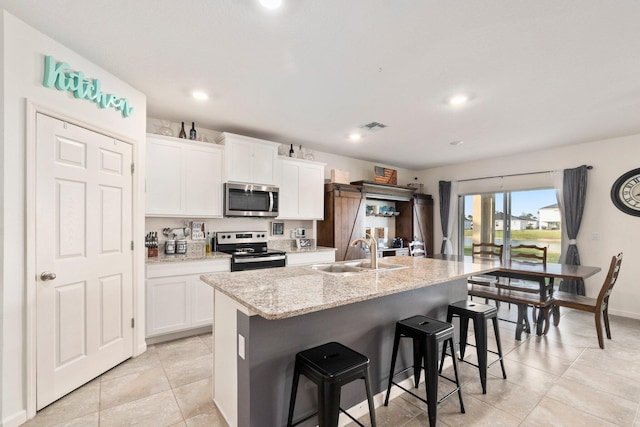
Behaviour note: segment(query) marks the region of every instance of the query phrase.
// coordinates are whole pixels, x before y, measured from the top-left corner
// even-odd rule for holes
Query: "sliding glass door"
[[[557,262],[561,252],[561,220],[554,189],[543,189],[541,190],[515,191],[461,195],[459,201],[461,214],[459,223],[461,240],[458,245],[461,255],[470,255],[472,243],[492,243],[504,245],[505,258],[509,253],[508,248],[512,245],[527,244],[547,247],[547,262]]]

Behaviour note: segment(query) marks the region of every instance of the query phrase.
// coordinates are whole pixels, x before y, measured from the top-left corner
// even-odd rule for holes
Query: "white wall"
[[[637,279],[640,275],[640,265],[637,261],[640,256],[640,218],[621,213],[612,203],[610,196],[611,186],[620,175],[639,166],[640,135],[629,136],[492,159],[459,164],[422,171],[419,176],[431,191],[435,201],[435,216],[434,221],[436,248],[442,240],[439,211],[438,180],[453,181],[481,177],[577,167],[583,164],[592,165],[593,169],[588,172],[588,185],[585,210],[577,241],[582,264],[601,267],[603,271],[586,281],[587,296],[596,296],[603,282],[611,257],[619,252],[624,252],[624,258],[617,284],[610,301],[610,313],[640,319],[640,290]],[[546,182],[549,187],[553,186],[551,178],[543,175],[522,177],[509,183],[510,188],[527,188],[538,187]],[[488,180],[484,191],[500,190],[501,180]],[[597,233],[598,240],[593,239]]]
[[[0,20],[2,39],[2,92],[2,134],[3,142],[0,156],[2,219],[0,233],[2,257],[0,295],[2,317],[0,371],[2,382],[0,394],[0,420],[4,426],[20,424],[26,417],[26,304],[27,286],[35,286],[33,277],[26,277],[28,255],[25,239],[29,225],[26,220],[26,184],[27,106],[29,102],[61,114],[76,122],[85,124],[135,144],[134,157],[140,169],[144,171],[144,144],[146,116],[146,97],[130,86],[2,10]],[[135,110],[126,120],[121,113],[112,108],[103,110],[88,100],[75,99],[72,94],[42,86],[45,55],[52,55],[56,60],[68,62],[73,69],[82,70],[88,77],[101,79],[103,90],[129,99]],[[144,215],[137,215],[134,225],[134,232],[141,236],[144,229]],[[137,283],[144,285],[143,261],[133,269]],[[144,177],[136,176],[134,192],[144,187]],[[139,258],[145,256],[142,246],[134,255]],[[143,213],[144,205],[134,204]]]

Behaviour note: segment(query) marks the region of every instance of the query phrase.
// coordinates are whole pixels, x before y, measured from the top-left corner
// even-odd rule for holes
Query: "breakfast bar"
[[[384,263],[396,266],[387,270],[334,273],[309,266],[205,275],[200,278],[214,288],[214,328],[213,399],[230,426],[281,426],[286,424],[294,358],[297,352],[331,341],[338,341],[369,357],[372,390],[375,395],[385,390],[390,362],[395,321],[418,314],[445,320],[448,303],[467,298],[466,278],[471,275],[491,272],[498,268],[492,263],[482,264],[408,257],[388,257]],[[315,391],[312,383],[300,382],[295,414],[304,415],[315,411]],[[357,407],[365,399],[359,387],[349,385],[343,389],[342,408]],[[398,366],[410,366],[410,346],[401,351]]]

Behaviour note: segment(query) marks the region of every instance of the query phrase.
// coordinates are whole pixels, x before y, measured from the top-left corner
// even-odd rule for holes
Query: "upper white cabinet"
[[[222,217],[222,167],[223,147],[218,145],[155,135],[148,135],[146,150],[146,216],[179,216],[204,217]]]
[[[223,142],[225,147],[225,181],[267,185],[276,185],[276,180],[275,167],[277,156],[277,143],[239,135],[227,133],[222,133],[217,141]]]
[[[324,163],[315,162],[293,158],[279,157],[277,163],[277,172],[279,192],[279,219],[324,219]]]

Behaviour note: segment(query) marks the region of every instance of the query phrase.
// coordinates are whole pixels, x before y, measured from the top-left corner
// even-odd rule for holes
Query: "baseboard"
[[[3,418],[0,424],[1,427],[15,427],[19,426],[27,421],[26,410],[22,410],[8,417]]]
[[[146,340],[147,345],[155,344],[159,343],[183,338],[196,335],[204,334],[212,332],[212,325],[209,325],[183,331],[154,336],[152,337],[147,337]]]
[[[640,314],[635,312],[631,312],[619,310],[614,310],[609,307],[609,314],[611,315],[640,320]]]

